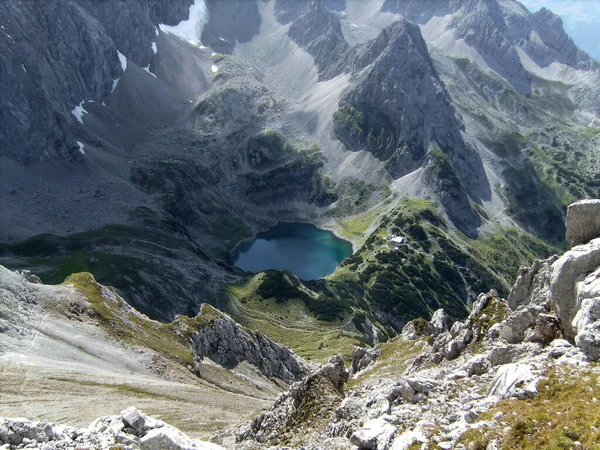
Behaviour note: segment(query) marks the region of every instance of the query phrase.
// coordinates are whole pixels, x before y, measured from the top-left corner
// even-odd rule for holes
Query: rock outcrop
[[[566,240],[571,248],[577,245],[586,243],[594,238],[600,236],[600,200],[596,199],[582,200],[569,205],[566,218]]]
[[[120,448],[134,450],[223,450],[221,446],[208,442],[191,439],[178,429],[158,420],[148,416],[134,407],[130,407],[117,416],[107,416],[99,418],[90,424],[87,429],[80,429],[41,421],[33,422],[23,419],[0,418],[0,448],[19,449],[25,448],[51,450],[59,449],[106,448]]]
[[[310,372],[310,367],[304,360],[287,348],[277,344],[270,340],[265,334],[242,329],[234,320],[205,303],[195,320],[199,326],[197,331],[191,336],[192,348],[196,359],[201,360],[206,357],[228,369],[232,369],[244,361],[257,367],[266,377],[278,379],[288,383],[300,380]]]
[[[328,414],[332,413],[344,397],[344,385],[348,378],[343,359],[339,356],[334,356],[328,362],[300,381],[292,385],[290,389],[279,396],[270,410],[262,412],[249,423],[235,430],[218,435],[215,440],[228,447],[233,446],[235,442],[252,441],[260,443],[259,447],[264,447],[267,443],[274,444],[290,444],[298,441],[298,437],[306,443],[306,436],[299,436],[298,430],[304,430],[308,433],[313,434],[323,429],[327,422]]]

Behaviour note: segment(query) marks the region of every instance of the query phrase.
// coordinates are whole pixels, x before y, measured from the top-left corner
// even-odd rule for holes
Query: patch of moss
[[[193,319],[194,325],[200,328],[204,328],[209,327],[213,325],[215,321],[223,317],[223,313],[215,308],[208,304],[203,304],[201,309],[197,316]]]

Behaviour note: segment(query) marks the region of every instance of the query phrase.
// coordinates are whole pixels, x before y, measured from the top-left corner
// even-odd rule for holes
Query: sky
[[[585,51],[596,60],[600,61],[600,0],[519,0],[529,11],[534,12],[544,7],[552,11],[562,18],[565,30],[571,37],[579,48]]]

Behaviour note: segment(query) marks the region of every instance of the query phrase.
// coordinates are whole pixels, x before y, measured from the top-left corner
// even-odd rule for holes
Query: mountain
[[[214,1],[190,0],[33,2],[5,1],[0,5],[0,206],[0,263],[12,269],[29,269],[47,283],[60,284],[73,273],[88,272],[148,317],[169,324],[179,315],[196,316],[205,302],[225,312],[242,325],[267,331],[272,338],[322,362],[335,347],[349,357],[351,344],[384,341],[397,335],[409,321],[444,308],[452,320],[465,320],[480,292],[494,290],[506,297],[521,265],[566,249],[564,220],[568,203],[600,196],[597,175],[598,64],[573,44],[556,16],[544,8],[533,15],[513,0],[425,1]],[[239,243],[281,221],[308,222],[330,229],[353,243],[355,252],[330,277],[306,283],[285,272],[247,273],[233,266],[232,253]]]

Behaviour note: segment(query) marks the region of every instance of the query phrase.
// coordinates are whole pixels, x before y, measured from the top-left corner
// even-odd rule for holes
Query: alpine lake
[[[274,227],[264,232],[257,234],[254,239],[241,242],[233,253],[233,261],[236,266],[246,271],[255,273],[271,269],[284,269],[292,272],[302,280],[312,280],[319,279],[333,272],[344,259],[352,254],[352,244],[336,236],[332,232],[320,229],[311,224],[292,222],[281,222]]]

